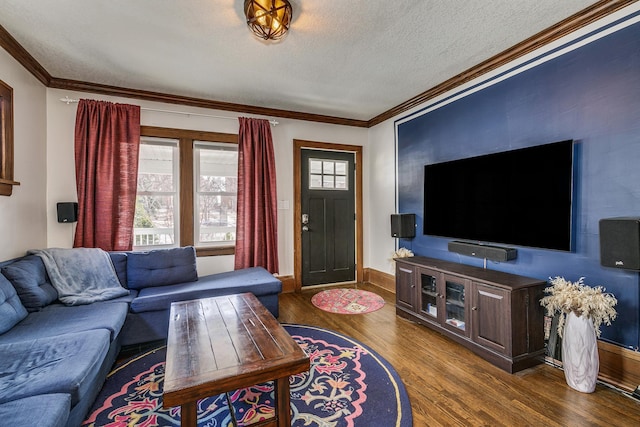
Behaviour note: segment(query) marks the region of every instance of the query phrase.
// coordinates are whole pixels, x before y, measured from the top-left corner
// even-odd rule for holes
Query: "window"
[[[14,145],[13,130],[13,92],[11,87],[0,81],[0,195],[11,196],[14,185],[19,185],[19,182],[13,181],[14,164],[13,149]]]
[[[134,249],[146,249],[162,247],[194,245],[199,256],[206,255],[233,254],[235,245],[237,182],[237,135],[142,126],[138,178],[138,187],[134,228]]]
[[[196,186],[196,210],[198,217],[196,235],[196,245],[218,245],[235,241],[236,231],[237,191],[237,170],[238,158],[236,145],[217,143],[196,142],[194,148],[197,181]]]
[[[179,206],[178,179],[179,175],[178,166],[178,140],[142,137],[140,145],[138,179],[134,225],[134,246],[137,248],[175,246],[179,239],[179,233],[176,226],[179,222]]]

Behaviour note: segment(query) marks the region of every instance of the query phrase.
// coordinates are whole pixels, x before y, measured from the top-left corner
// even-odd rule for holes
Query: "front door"
[[[355,192],[354,153],[303,149],[301,153],[301,217],[296,220],[301,221],[302,245],[302,286],[330,283],[355,281]]]

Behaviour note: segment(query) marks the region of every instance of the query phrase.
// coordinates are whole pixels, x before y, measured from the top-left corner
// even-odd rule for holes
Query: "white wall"
[[[394,125],[391,119],[369,129],[369,138],[368,153],[365,163],[365,194],[369,195],[369,204],[364,207],[366,220],[365,237],[365,266],[385,273],[394,274],[395,264],[390,261],[392,253],[395,249],[396,239],[391,238],[390,215],[396,213],[395,200],[396,181],[395,176],[395,148]]]
[[[237,133],[238,129],[237,113],[196,108],[107,96],[54,89],[47,89],[46,103],[47,119],[47,189],[48,193],[47,210],[47,246],[52,247],[72,247],[72,224],[57,224],[56,203],[63,201],[76,201],[73,136],[77,104],[73,103],[68,105],[59,99],[67,96],[73,99],[85,98],[140,105],[143,109],[141,116],[141,125],[232,133]],[[278,211],[278,227],[280,275],[293,275],[293,139],[300,139],[324,142],[365,146],[367,142],[367,129],[275,118],[280,123],[272,129],[277,171],[277,189],[279,201],[288,201],[289,209]],[[233,269],[233,256],[228,256],[198,258],[199,275]],[[167,110],[232,117],[234,120],[176,114],[144,110],[144,108]],[[364,197],[365,207],[369,203],[366,191]]]
[[[0,196],[0,261],[23,255],[26,250],[43,247],[46,243],[46,113],[45,104],[46,88],[5,51],[0,48],[0,79],[13,88],[14,118],[14,179],[22,184],[14,187],[12,196]]]

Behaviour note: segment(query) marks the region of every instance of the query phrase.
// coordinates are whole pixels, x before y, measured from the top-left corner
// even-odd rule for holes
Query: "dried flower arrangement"
[[[609,325],[616,319],[617,313],[614,307],[617,303],[617,299],[610,293],[605,293],[606,289],[601,286],[591,287],[584,284],[584,276],[576,282],[567,281],[564,277],[557,277],[550,279],[551,286],[545,289],[546,296],[541,299],[540,303],[546,310],[549,317],[559,313],[558,333],[561,338],[568,312],[573,312],[577,316],[586,316],[593,322],[597,336],[600,337],[600,327],[602,323]]]
[[[400,258],[413,257],[414,255],[412,251],[406,248],[403,247],[398,249],[392,253],[392,260],[398,258]]]

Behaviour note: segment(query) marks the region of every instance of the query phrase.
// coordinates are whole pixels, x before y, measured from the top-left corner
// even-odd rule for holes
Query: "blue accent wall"
[[[411,248],[417,254],[482,267],[483,260],[452,253],[447,250],[448,239],[423,235],[423,165],[570,139],[576,141],[574,212],[574,252],[563,252],[519,247],[517,260],[502,263],[488,262],[487,268],[543,279],[560,275],[573,281],[584,275],[587,285],[603,285],[618,298],[618,317],[611,327],[603,327],[603,338],[627,347],[640,347],[640,286],[638,273],[600,266],[598,222],[602,218],[625,216],[640,216],[640,23],[636,23],[462,98],[410,119],[397,121],[398,208],[400,213],[416,213],[417,237],[411,241],[401,240],[399,245]],[[553,174],[551,170],[540,164],[540,174]]]

